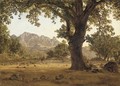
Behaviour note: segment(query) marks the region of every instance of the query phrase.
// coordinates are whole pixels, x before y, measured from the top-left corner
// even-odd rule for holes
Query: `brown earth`
[[[70,65],[69,63],[50,63],[48,64],[39,64],[21,65],[12,65],[0,66],[0,86],[119,86],[120,84],[120,73],[113,73],[107,72],[95,73],[83,71],[75,71],[69,70],[67,69],[71,66]]]

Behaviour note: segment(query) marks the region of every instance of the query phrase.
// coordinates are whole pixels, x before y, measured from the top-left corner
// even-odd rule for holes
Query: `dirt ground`
[[[70,65],[69,63],[50,63],[48,64],[39,64],[21,65],[1,65],[0,68],[0,86],[119,86],[120,84],[120,73],[108,73],[110,72],[95,73],[83,71],[75,71],[69,70],[67,69],[71,66]]]

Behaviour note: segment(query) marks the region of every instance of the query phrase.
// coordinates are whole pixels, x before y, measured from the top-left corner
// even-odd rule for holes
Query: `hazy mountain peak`
[[[19,36],[20,42],[22,45],[28,47],[32,49],[37,49],[35,48],[42,50],[40,49],[44,50],[49,48],[53,48],[54,47],[60,43],[56,38],[57,37],[53,37],[51,40],[49,37],[43,35],[39,36],[36,34],[25,32]]]

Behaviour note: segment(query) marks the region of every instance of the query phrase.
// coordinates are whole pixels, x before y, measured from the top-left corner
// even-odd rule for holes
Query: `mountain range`
[[[54,36],[51,40],[50,38],[43,35],[39,36],[36,34],[25,32],[19,36],[19,40],[22,45],[30,49],[31,50],[47,50],[53,48],[59,44],[60,43]]]
[[[25,47],[32,51],[47,51],[54,48],[56,46],[60,43],[57,39],[58,38],[53,37],[51,40],[50,38],[43,35],[39,36],[36,34],[25,32],[18,37],[21,44]],[[83,47],[82,52],[83,50],[83,54],[86,58],[87,56],[87,59],[95,58],[96,56],[95,52],[91,51],[89,46],[85,46],[87,47]],[[15,36],[14,34],[13,36]]]

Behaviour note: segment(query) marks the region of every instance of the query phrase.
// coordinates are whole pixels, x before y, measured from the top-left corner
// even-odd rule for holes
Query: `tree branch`
[[[65,16],[62,15],[62,13],[56,10],[54,10],[56,9],[51,6],[49,6],[49,8],[47,9],[49,9],[54,13],[55,13],[61,18],[65,20],[66,20]]]
[[[75,0],[75,11],[78,17],[79,16],[80,16],[83,11],[83,1],[81,0]]]
[[[83,14],[85,18],[89,18],[88,17],[92,11],[93,11],[96,6],[97,5],[96,0],[89,0]]]
[[[99,0],[101,1],[97,2],[96,1],[97,5],[102,3],[106,1],[107,0]]]
[[[71,35],[70,34],[70,21],[68,20],[66,20],[66,30],[68,38],[70,39]]]
[[[41,1],[39,0],[36,1],[36,4],[40,5],[41,7],[48,7],[48,9],[52,10],[53,12],[56,12],[58,14],[59,17],[63,18],[65,20],[65,17],[63,18],[63,16],[66,16],[66,19],[68,17],[68,18],[73,18],[73,16],[75,15],[73,11],[69,5],[67,5],[68,1],[65,1],[64,3],[58,0],[58,1],[56,0],[56,1],[45,1],[41,3]],[[61,12],[63,11],[64,13],[63,14],[65,14],[65,15],[60,15],[61,13],[60,12],[57,12],[56,8],[59,8],[61,10]],[[59,3],[58,3],[59,2]]]

